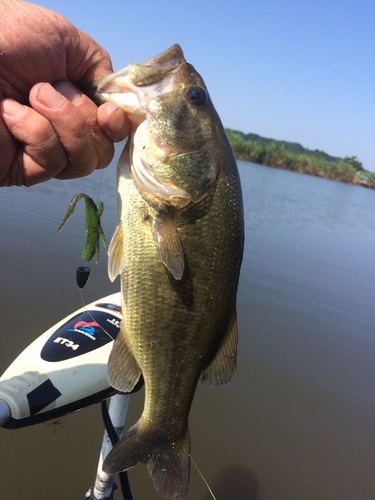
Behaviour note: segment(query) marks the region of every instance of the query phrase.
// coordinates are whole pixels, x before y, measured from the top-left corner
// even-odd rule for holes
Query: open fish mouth
[[[176,86],[175,81],[176,74],[181,63],[186,62],[181,48],[177,43],[157,56],[139,64],[131,64],[125,68],[102,78],[91,84],[88,93],[101,102],[108,101],[113,101],[119,104],[128,114],[130,120],[136,123],[140,123],[146,119],[146,110],[145,106],[148,100],[152,98],[171,91]]]

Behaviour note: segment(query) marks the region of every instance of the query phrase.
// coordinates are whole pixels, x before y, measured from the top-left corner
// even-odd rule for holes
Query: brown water
[[[198,387],[190,419],[193,457],[219,500],[375,500],[375,293],[375,193],[366,189],[238,161],[245,195],[246,245],[238,299],[240,342],[237,377],[228,387],[213,389]],[[17,355],[35,338],[82,304],[74,278],[76,267],[86,263],[80,258],[85,238],[83,220],[84,202],[79,202],[76,212],[60,234],[55,234],[73,194],[84,192],[96,199],[102,172],[97,172],[88,178],[72,181],[53,181],[28,189],[13,188],[0,190],[0,274],[1,278],[0,371],[4,371]],[[51,425],[41,424],[16,431],[0,430],[0,500],[82,500],[89,486],[93,485],[103,432],[99,405],[69,415],[67,420]],[[117,221],[115,169],[113,164],[104,174],[100,198],[105,204],[102,226],[109,240]],[[106,275],[106,254],[102,249],[99,265],[91,264],[92,274],[84,292],[86,303],[118,290],[118,282],[110,283]],[[138,466],[129,473],[134,500],[162,500],[155,492],[144,466]],[[209,500],[210,496],[199,474],[193,468],[188,500]],[[131,397],[127,426],[138,420],[142,407],[143,391]],[[114,498],[122,498],[119,490]]]

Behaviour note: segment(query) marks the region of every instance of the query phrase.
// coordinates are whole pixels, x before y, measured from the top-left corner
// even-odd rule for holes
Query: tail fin
[[[148,470],[152,478],[156,490],[163,494],[166,498],[176,500],[183,500],[186,496],[188,491],[190,472],[190,437],[188,428],[182,437],[173,441],[153,435],[144,428],[142,429],[138,422],[134,426],[130,428],[121,440],[115,446],[104,461],[103,470],[107,473],[113,473],[131,468],[138,464],[147,464]]]

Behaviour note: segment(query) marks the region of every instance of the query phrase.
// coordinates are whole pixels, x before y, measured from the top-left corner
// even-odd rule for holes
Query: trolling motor
[[[107,382],[107,363],[113,342],[119,331],[121,317],[120,293],[118,292],[91,303],[68,316],[48,330],[28,346],[15,360],[0,378],[0,426],[9,429],[14,429],[61,417],[61,416],[106,399],[117,392]],[[87,281],[90,272],[89,268],[77,268],[77,284],[81,289]]]
[[[112,345],[119,332],[122,316],[120,291],[91,303],[74,312],[48,330],[28,346],[13,362],[0,378],[0,427],[8,429],[16,429],[57,418],[95,403],[102,402],[102,414],[106,430],[104,435],[95,484],[86,494],[86,499],[97,500],[112,500],[116,486],[114,482],[114,474],[107,474],[102,471],[102,464],[106,456],[122,435],[130,394],[118,394],[107,382],[107,364]],[[82,297],[82,289],[88,281],[91,270],[87,267],[78,267],[76,279]],[[121,472],[119,476],[123,498],[127,500],[133,500],[126,472]],[[141,379],[132,392],[139,390],[144,383]],[[111,398],[109,412],[105,400]]]

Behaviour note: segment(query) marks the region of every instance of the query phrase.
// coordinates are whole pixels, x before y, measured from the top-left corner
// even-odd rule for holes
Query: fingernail
[[[16,101],[10,98],[6,98],[2,103],[2,105],[3,113],[11,117],[14,117],[24,112],[24,106]]]
[[[125,123],[125,118],[124,114],[118,106],[112,113],[109,118],[107,124],[108,129],[112,132],[117,132],[119,131],[124,127]]]
[[[82,94],[74,85],[67,81],[61,81],[54,84],[54,87],[57,91],[75,105],[81,98]]]
[[[40,103],[49,108],[54,109],[62,106],[64,102],[64,97],[58,92],[48,83],[44,83],[39,89],[38,100]]]

